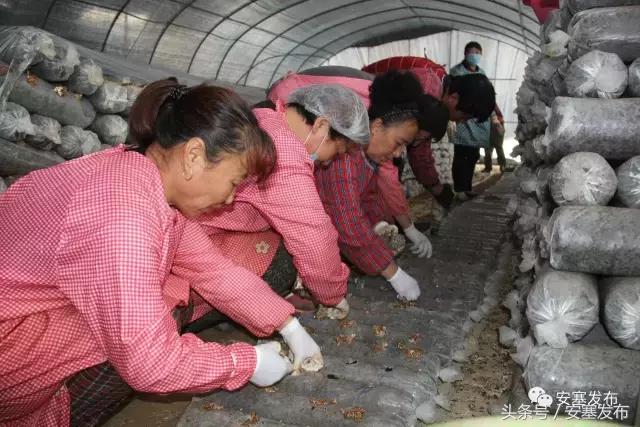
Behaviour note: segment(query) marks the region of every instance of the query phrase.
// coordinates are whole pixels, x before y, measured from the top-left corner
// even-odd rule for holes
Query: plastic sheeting
[[[537,279],[527,298],[527,317],[532,328],[537,342],[556,348],[564,348],[571,342],[577,341],[584,337],[599,321],[599,303],[597,281],[595,277],[588,274],[554,270],[547,267]]]
[[[603,317],[603,321],[609,335],[623,347],[635,350],[640,350],[640,277],[613,277],[601,280],[600,284],[600,288],[602,295]]]
[[[101,147],[100,141],[97,135],[91,131],[87,131],[75,126],[64,126],[61,131],[61,144],[56,146],[56,150],[60,156],[68,160],[99,151],[100,151]]]
[[[560,160],[554,168],[549,178],[549,186],[552,198],[559,206],[570,205],[607,205],[616,192],[618,182],[615,171],[603,157],[595,153],[578,152],[568,155]]]
[[[575,15],[570,25],[569,34],[572,38],[569,43],[568,54],[571,59],[576,59],[593,50],[615,53],[625,62],[631,62],[640,57],[640,33],[637,28],[640,21],[640,6],[627,6],[625,7],[601,8],[586,10]]]
[[[595,50],[586,54],[575,61],[570,66],[565,79],[568,94],[573,97],[581,97],[618,98],[623,94],[627,87],[629,71],[620,58],[615,54]]]
[[[579,343],[574,343],[563,349],[555,349],[548,346],[539,346],[534,348],[529,357],[524,376],[526,385],[529,390],[535,387],[541,387],[546,393],[554,398],[554,405],[549,409],[549,413],[555,414],[559,401],[557,397],[559,392],[571,396],[580,392],[585,393],[587,402],[590,398],[588,392],[599,393],[603,402],[606,395],[615,393],[619,405],[624,405],[630,408],[627,419],[617,421],[632,425],[636,413],[640,378],[637,373],[640,369],[640,352],[609,346],[584,345]],[[560,413],[570,413],[570,409],[565,404],[560,407]]]
[[[35,149],[23,143],[13,143],[0,138],[0,176],[5,176],[24,175],[34,170],[45,168],[62,162],[65,160],[54,153]]]
[[[78,51],[73,44],[56,36],[54,39],[55,51],[56,53],[53,59],[46,58],[31,69],[39,77],[51,82],[63,82],[68,80],[73,73],[75,68],[80,62]]]
[[[124,119],[116,115],[104,115],[102,116],[98,116],[91,126],[91,130],[97,134],[102,142],[103,143],[113,146],[126,143],[128,133],[128,124]]]
[[[614,276],[640,276],[640,219],[640,211],[636,209],[594,206],[564,206],[556,209],[548,223],[546,232],[549,237],[550,255],[551,266],[556,269]]]
[[[630,94],[635,97],[640,97],[640,58],[638,58],[630,65],[629,70],[629,81],[628,86]]]
[[[117,83],[107,81],[89,98],[96,111],[106,114],[111,114],[120,113],[126,110],[129,104],[127,90],[125,87]]]
[[[618,167],[617,172],[618,183],[617,198],[626,206],[630,208],[640,208],[640,156],[634,156]]]
[[[76,66],[72,75],[70,76],[68,84],[71,91],[88,96],[94,94],[104,82],[102,68],[94,61],[90,59],[80,61],[80,64]]]
[[[564,156],[576,152],[595,152],[610,160],[626,160],[635,155],[640,155],[640,147],[637,123],[640,123],[640,99],[635,98],[625,99],[586,99],[558,97],[553,103],[551,117],[545,136],[546,156],[551,162],[557,161]]]
[[[0,111],[0,138],[12,141],[22,140],[27,135],[33,135],[35,131],[28,112],[26,109],[19,105],[12,103],[7,103],[5,111]]]
[[[581,11],[589,9],[607,7],[613,7],[635,5],[640,5],[640,0],[567,0],[567,8],[574,14]]]

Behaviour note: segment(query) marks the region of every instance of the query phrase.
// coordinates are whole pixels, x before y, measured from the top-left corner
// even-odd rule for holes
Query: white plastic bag
[[[51,118],[34,114],[31,116],[31,120],[34,126],[34,134],[26,136],[26,142],[33,147],[43,150],[48,150],[52,149],[54,145],[59,145],[61,142],[60,131],[61,133],[61,125],[55,120]]]
[[[570,205],[607,205],[616,193],[618,181],[614,170],[604,158],[596,153],[580,152],[570,154],[560,160],[554,168],[549,178],[549,186],[552,198],[559,206]]]
[[[0,138],[12,141],[18,141],[23,139],[28,135],[33,135],[35,131],[28,112],[25,108],[17,104],[11,103],[10,102],[6,104],[6,108],[4,111],[0,111]]]
[[[617,174],[618,182],[617,197],[625,206],[631,208],[640,208],[640,156],[635,156],[630,159],[617,168]]]
[[[98,116],[91,126],[91,130],[95,132],[103,143],[113,146],[125,143],[128,135],[128,124],[123,118],[117,115],[104,115],[102,116]]]
[[[577,341],[584,337],[599,321],[599,304],[597,282],[596,278],[587,274],[561,271],[547,267],[537,279],[527,298],[527,317],[532,328],[537,342],[556,348],[564,348],[571,342]]]
[[[74,71],[75,67],[80,63],[79,55],[75,46],[71,43],[58,37],[53,37],[56,53],[53,59],[46,58],[32,68],[34,74],[41,78],[51,82],[62,82],[67,81]]]
[[[594,50],[584,55],[572,63],[565,78],[566,87],[569,95],[573,97],[612,98],[618,98],[625,92],[628,82],[628,69],[621,59],[615,54]]]
[[[600,287],[602,295],[603,313],[603,318],[604,324],[610,336],[623,347],[636,350],[640,350],[640,277],[612,277],[601,280]]]
[[[116,83],[105,81],[103,85],[89,98],[96,111],[106,114],[116,114],[125,111],[128,105],[127,88]]]

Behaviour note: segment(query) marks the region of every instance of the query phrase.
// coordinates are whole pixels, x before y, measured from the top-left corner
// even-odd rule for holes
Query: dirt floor
[[[464,366],[464,379],[454,385],[454,401],[452,398],[452,410],[448,415],[450,419],[486,415],[488,404],[503,392],[510,385],[511,377],[505,378],[506,372],[510,373],[508,352],[499,347],[497,335],[497,329],[508,322],[507,314],[498,309],[494,309],[487,319],[476,326],[475,334],[478,342],[478,352],[470,358],[470,363]],[[188,395],[156,396],[139,394],[126,405],[115,415],[104,423],[103,427],[131,427],[135,426],[174,427],[192,398]],[[411,201],[412,211],[417,221],[436,221],[440,219],[437,209],[437,204],[429,194],[426,193]],[[240,331],[223,331],[213,328],[204,331],[198,335],[206,341],[224,342],[243,341],[251,342],[251,338]],[[499,177],[499,168],[495,165],[491,174],[482,172],[483,166],[478,163],[474,177],[474,190],[481,191],[494,184]]]

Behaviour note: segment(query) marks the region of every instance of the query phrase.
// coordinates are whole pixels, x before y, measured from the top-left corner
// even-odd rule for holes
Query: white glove
[[[412,252],[419,257],[425,257],[430,258],[432,255],[432,247],[431,243],[425,234],[421,233],[413,224],[404,230],[405,236],[414,244],[410,247]]]
[[[255,346],[257,361],[255,370],[249,381],[260,387],[267,387],[279,381],[292,371],[292,365],[288,359],[280,355],[281,347],[280,343],[274,341]]]
[[[341,320],[345,319],[349,315],[350,307],[345,297],[335,306],[325,306],[321,305],[318,309],[316,313],[316,317],[320,319],[324,319]]]
[[[398,268],[397,272],[388,280],[394,289],[398,294],[398,298],[403,298],[409,301],[417,300],[420,295],[420,289],[416,280],[405,272],[399,267]]]
[[[385,221],[381,221],[375,225],[373,229],[375,233],[379,236],[391,236],[397,234],[398,234],[398,230],[397,226],[393,225],[391,225]]]
[[[280,332],[285,341],[293,353],[294,359],[293,370],[298,372],[301,368],[306,371],[319,371],[323,366],[323,359],[320,348],[296,318],[293,318]]]

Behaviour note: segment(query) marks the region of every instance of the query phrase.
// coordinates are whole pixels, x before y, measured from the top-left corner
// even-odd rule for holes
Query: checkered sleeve
[[[391,160],[380,165],[377,178],[377,184],[379,197],[383,200],[387,208],[389,214],[395,217],[403,215],[409,215],[409,205],[405,195],[405,190],[398,178],[398,170]]]
[[[85,189],[78,192],[66,216],[56,256],[59,287],[85,320],[96,345],[127,383],[138,391],[158,393],[179,392],[207,392],[217,388],[236,389],[247,382],[255,370],[256,354],[252,346],[242,343],[226,346],[204,342],[192,334],[179,335],[169,306],[164,302],[162,294],[162,260],[167,252],[163,247],[164,235],[172,229],[154,204],[154,200],[148,199],[142,183],[136,191],[118,186],[97,197],[90,182]]]
[[[409,163],[416,178],[423,186],[429,189],[440,184],[438,174],[432,152],[431,143],[427,142],[422,142],[415,145],[411,145],[407,147],[407,151]]]
[[[172,273],[189,281],[192,289],[215,308],[246,328],[255,335],[264,337],[273,334],[276,329],[284,324],[285,320],[295,312],[294,307],[279,296],[258,276],[224,256],[207,235],[200,225],[191,221],[187,222],[172,265]]]
[[[376,275],[389,266],[393,259],[393,254],[387,247],[382,239],[373,232],[373,227],[361,204],[361,195],[359,190],[358,179],[363,177],[358,175],[358,170],[362,174],[357,162],[354,162],[351,155],[343,155],[335,159],[328,168],[316,168],[316,184],[325,208],[339,233],[339,245],[342,251],[356,266],[368,275]]]

